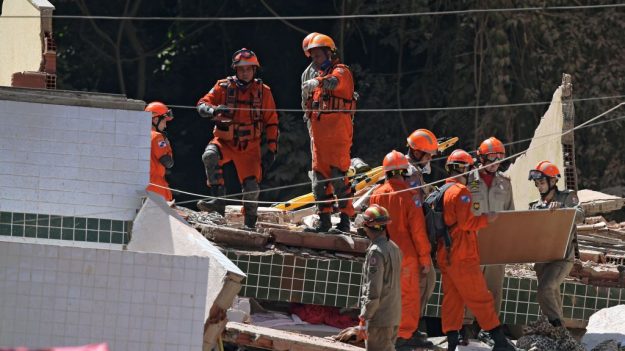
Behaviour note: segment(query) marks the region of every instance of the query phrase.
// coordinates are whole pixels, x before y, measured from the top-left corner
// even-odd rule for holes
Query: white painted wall
[[[132,220],[140,206],[140,196],[149,180],[150,134],[150,120],[146,112],[138,111],[45,104],[0,100],[0,211],[24,212],[125,220]]]
[[[131,350],[135,351],[152,350],[200,350],[202,346],[204,320],[210,258],[204,257],[171,256],[160,254],[35,244],[0,242],[0,343],[0,347],[12,347],[23,346],[34,348],[108,342],[111,350]]]

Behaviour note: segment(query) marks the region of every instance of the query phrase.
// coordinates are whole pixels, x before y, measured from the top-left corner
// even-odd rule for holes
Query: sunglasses
[[[235,52],[232,57],[232,62],[237,63],[242,59],[248,59],[257,55],[251,50],[247,49],[242,49]]]

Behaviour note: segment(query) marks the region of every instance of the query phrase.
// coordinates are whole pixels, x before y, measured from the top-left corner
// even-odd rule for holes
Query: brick
[[[13,74],[11,80],[11,86],[16,87],[46,89],[46,80],[47,74],[40,72],[19,72]]]

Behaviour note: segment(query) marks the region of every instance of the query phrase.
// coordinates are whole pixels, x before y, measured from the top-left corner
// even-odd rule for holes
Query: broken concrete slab
[[[344,234],[339,235],[326,233],[312,233],[272,228],[267,231],[273,238],[274,242],[290,246],[303,247],[325,250],[364,254],[370,243],[368,239],[359,237],[351,236]]]
[[[248,248],[252,247],[261,248],[265,246],[270,238],[270,236],[264,233],[233,228],[222,226],[209,225],[205,224],[196,225],[205,237],[213,242],[226,245],[230,247]]]
[[[606,213],[619,210],[625,205],[625,199],[617,196],[611,195],[596,191],[585,189],[578,191],[578,197],[583,209],[584,209],[586,215],[594,215],[602,213]]]
[[[625,345],[625,305],[619,305],[617,306],[601,309],[590,316],[586,333],[582,339],[582,342],[587,349],[592,349],[599,344],[608,340],[613,340],[622,345]]]

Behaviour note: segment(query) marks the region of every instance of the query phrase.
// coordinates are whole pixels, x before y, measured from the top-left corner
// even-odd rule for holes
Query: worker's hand
[[[263,175],[267,175],[266,174],[269,170],[275,161],[276,155],[276,153],[270,150],[269,150],[263,155],[262,159],[261,164],[262,162]]]
[[[212,117],[210,110],[211,109],[210,106],[204,103],[201,104],[197,106],[197,110],[200,116],[205,118],[209,118]]]
[[[316,79],[310,79],[310,80],[303,82],[301,86],[302,94],[304,94],[307,96],[313,92],[313,90],[319,86],[319,81]]]
[[[337,88],[339,81],[337,77],[331,76],[331,77],[323,79],[322,84],[322,89],[333,90]]]
[[[427,266],[422,266],[421,271],[421,273],[425,275],[428,274],[431,268],[431,266],[429,265],[425,265]]]
[[[562,203],[560,202],[553,201],[548,204],[548,209],[553,210],[557,209],[562,207]]]
[[[230,111],[228,107],[225,105],[218,105],[217,107],[211,108],[211,114],[213,118],[215,117],[222,116],[226,116],[230,115]]]
[[[492,223],[493,222],[498,218],[498,214],[495,212],[490,212],[486,214],[488,222],[488,223]]]
[[[360,317],[360,320],[358,328],[358,338],[359,338],[363,340],[367,340],[368,338],[368,324],[366,320],[364,318]]]

